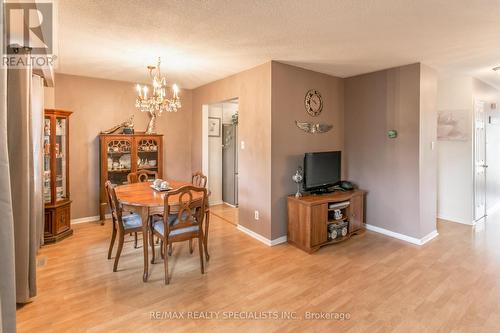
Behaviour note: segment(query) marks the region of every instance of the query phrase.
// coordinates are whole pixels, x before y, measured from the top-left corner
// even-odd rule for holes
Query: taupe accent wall
[[[343,86],[342,79],[280,63],[273,61],[230,77],[193,90],[193,165],[200,169],[202,164],[201,137],[201,112],[203,104],[210,104],[239,97],[239,141],[245,141],[245,150],[239,150],[239,190],[240,224],[271,240],[287,235],[287,214],[286,201],[287,195],[295,192],[296,188],[290,176],[302,162],[304,153],[310,151],[343,150]],[[307,114],[304,107],[304,97],[307,91],[314,88],[320,91],[324,99],[325,107],[323,113],[318,117],[312,117]],[[321,122],[333,124],[335,129],[328,133],[316,135],[306,134],[296,127],[295,120]],[[259,222],[254,219],[254,210],[259,210],[260,214]]]
[[[305,152],[338,150],[343,152],[343,178],[352,180],[368,192],[366,212],[367,223],[409,236],[420,238],[435,230],[436,156],[430,145],[435,139],[435,102],[436,80],[433,70],[418,64],[342,79],[273,61],[195,89],[181,91],[183,107],[178,113],[166,113],[158,121],[158,131],[164,135],[164,171],[168,178],[189,180],[192,171],[202,169],[202,106],[239,97],[239,141],[245,141],[245,149],[239,151],[239,190],[240,224],[270,240],[286,235],[287,216],[286,197],[297,190],[290,177],[301,163]],[[98,216],[99,184],[99,163],[98,138],[99,132],[127,119],[131,114],[135,115],[136,131],[142,131],[146,128],[148,117],[134,109],[135,92],[133,83],[64,75],[56,75],[55,107],[74,111],[71,120],[70,157],[71,194],[73,200],[72,218]],[[310,117],[304,110],[304,96],[308,89],[318,89],[324,98],[324,110],[319,117]],[[333,124],[333,130],[324,134],[306,134],[296,127],[295,120]],[[388,129],[397,129],[400,135],[394,140],[386,138]],[[260,220],[254,220],[254,210],[260,211]]]
[[[96,216],[99,212],[99,132],[124,121],[133,113],[136,131],[145,131],[149,119],[147,115],[136,110],[135,105],[136,92],[134,83],[58,74],[55,83],[54,99],[56,108],[73,111],[70,121],[70,185],[72,204],[72,219]],[[183,105],[182,109],[176,113],[166,113],[157,119],[158,133],[164,134],[164,174],[171,178],[185,180],[189,180],[191,173],[191,90],[182,90],[180,94]]]
[[[296,192],[296,186],[291,178],[298,166],[302,166],[304,153],[309,152],[344,150],[344,86],[343,79],[272,61],[272,163],[271,203],[272,211],[272,239],[287,235],[287,196]],[[320,92],[324,103],[323,111],[319,116],[313,117],[305,112],[304,99],[306,92],[311,89],[315,89]],[[317,123],[333,124],[333,128],[330,132],[319,134],[306,133],[296,127],[295,120]]]
[[[245,141],[245,149],[239,151],[239,224],[271,240],[271,108],[271,62],[259,66],[215,82],[203,86],[193,90],[192,153],[192,164],[194,169],[202,170],[202,106],[235,98],[239,98],[239,120],[238,129],[239,141]],[[253,214],[256,209],[260,212],[260,219],[256,221]]]
[[[368,224],[420,239],[436,229],[435,201],[436,193],[436,152],[432,148],[431,142],[436,140],[436,124],[435,91],[436,77],[432,70],[419,64],[414,64],[345,79],[345,160],[348,178],[356,182],[363,189],[368,191],[366,198],[366,218]],[[388,139],[387,131],[392,129],[398,130],[398,138]]]

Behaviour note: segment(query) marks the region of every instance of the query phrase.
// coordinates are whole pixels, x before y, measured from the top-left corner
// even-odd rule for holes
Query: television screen
[[[341,180],[341,151],[331,151],[333,152],[328,152],[306,153],[304,159],[304,186],[306,191],[324,189],[329,188]]]

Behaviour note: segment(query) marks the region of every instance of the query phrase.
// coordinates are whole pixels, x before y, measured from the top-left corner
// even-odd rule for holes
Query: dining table
[[[159,214],[163,214],[164,210],[166,191],[159,191],[152,188],[152,182],[143,182],[141,183],[134,183],[117,186],[115,190],[117,198],[121,205],[123,210],[126,211],[139,214],[141,216],[143,229],[143,243],[144,265],[143,281],[147,282],[149,273],[148,243],[149,233],[149,218],[154,215]],[[168,203],[171,213],[175,213],[181,204],[179,195],[169,196]],[[188,182],[172,180],[167,180],[172,191],[184,186],[194,185]],[[193,192],[193,200],[201,200],[203,196],[202,194]],[[187,196],[184,196],[185,200],[188,200]]]

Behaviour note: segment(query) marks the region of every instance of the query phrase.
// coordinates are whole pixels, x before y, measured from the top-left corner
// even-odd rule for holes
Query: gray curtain
[[[43,78],[37,75],[32,75],[30,103],[31,111],[31,122],[33,151],[33,172],[32,183],[31,185],[33,189],[31,197],[32,202],[31,206],[32,210],[32,220],[34,220],[36,230],[37,242],[36,246],[37,250],[43,244],[44,222],[43,182],[43,138],[44,116],[44,82]]]
[[[14,241],[13,216],[11,196],[11,190],[9,160],[7,140],[7,75],[6,70],[0,67],[0,265],[1,269],[0,278],[0,332],[5,333],[15,332],[16,328],[16,299]],[[3,6],[0,6],[0,20],[3,26]],[[0,38],[0,50],[4,52],[3,38]]]
[[[1,269],[0,278],[0,305],[1,309],[0,314],[0,332],[6,333],[15,332],[16,322],[16,307],[14,249],[13,213],[12,209],[9,161],[7,142],[7,119],[6,96],[6,71],[0,68],[0,171],[0,265]]]
[[[33,142],[38,139],[34,137],[33,124],[32,107],[31,103],[32,71],[30,67],[19,69],[9,68],[7,72],[7,129],[12,205],[14,224],[15,268],[16,290],[16,302],[21,303],[29,302],[36,294],[36,255],[39,244],[39,228],[37,224],[40,220],[36,216],[39,212],[36,192],[37,188],[34,183],[35,173],[35,155]]]

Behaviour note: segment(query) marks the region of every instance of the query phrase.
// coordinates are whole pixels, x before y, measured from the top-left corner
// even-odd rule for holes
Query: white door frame
[[[486,143],[486,123],[487,117],[486,106],[486,102],[479,100],[474,100],[474,113],[473,123],[474,133],[473,138],[474,142],[473,149],[473,219],[475,223],[486,217],[487,213],[486,197],[487,191],[486,187],[487,185],[487,168]],[[478,182],[478,177],[484,177],[481,181],[482,185]],[[482,132],[478,134],[478,126],[481,126]],[[478,135],[482,136],[478,140]],[[479,193],[480,190],[483,193]]]
[[[202,170],[203,174],[208,176],[209,174],[209,153],[208,148],[209,144],[208,137],[208,126],[209,106],[207,105],[203,105],[202,108]]]

